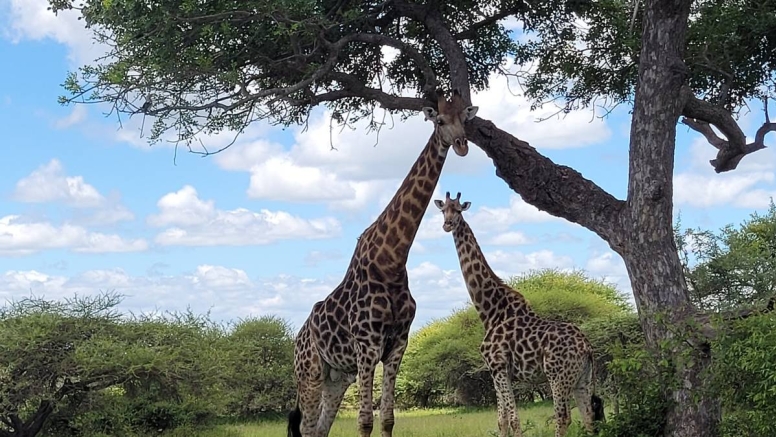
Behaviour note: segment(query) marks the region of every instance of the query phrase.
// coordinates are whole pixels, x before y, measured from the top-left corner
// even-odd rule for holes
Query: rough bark
[[[627,208],[622,218],[627,238],[621,253],[630,276],[635,300],[648,346],[656,350],[663,341],[673,338],[672,330],[681,329],[686,318],[695,312],[690,301],[673,236],[672,223],[673,174],[676,126],[687,99],[681,91],[684,84],[686,71],[683,56],[691,0],[654,0],[646,2],[638,78],[631,129],[630,160]],[[672,390],[665,434],[669,436],[696,437],[716,435],[720,412],[718,401],[701,396],[696,401],[693,397],[703,386],[702,371],[710,362],[709,354],[698,348],[691,348],[687,342],[676,342],[672,354],[678,385]],[[677,359],[682,354],[688,354],[691,360]]]

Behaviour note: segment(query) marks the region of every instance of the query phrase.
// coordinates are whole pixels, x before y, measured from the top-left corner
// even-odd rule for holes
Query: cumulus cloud
[[[44,203],[57,202],[75,208],[73,221],[79,224],[88,226],[95,225],[108,225],[123,221],[134,220],[134,214],[121,204],[117,194],[106,198],[92,185],[86,182],[83,176],[70,176],[65,173],[64,167],[58,159],[54,158],[47,163],[42,165],[17,182],[12,197],[16,201],[26,203]]]
[[[66,176],[61,162],[57,159],[53,159],[46,164],[40,166],[30,174],[17,182],[13,196],[15,200],[22,202],[37,203],[60,201],[68,205],[76,207],[96,207],[105,202],[105,198],[91,185],[85,182],[83,176]]]
[[[90,32],[84,28],[83,21],[78,20],[80,13],[74,10],[60,11],[57,16],[47,8],[51,5],[47,0],[10,0],[8,21],[10,27],[7,32],[15,43],[25,39],[37,41],[47,39],[51,39],[70,48],[68,56],[72,64],[79,66],[92,61],[106,52],[107,46],[94,42]]]
[[[331,217],[307,219],[292,215],[283,211],[272,211],[265,209],[256,212],[243,208],[228,210],[220,210],[215,207],[214,201],[200,199],[196,190],[189,184],[178,191],[166,194],[156,203],[160,213],[148,217],[147,221],[150,225],[158,227],[167,227],[156,236],[155,241],[162,245],[205,246],[222,245],[261,245],[288,239],[314,239],[329,238],[339,234],[341,227],[339,221]]]
[[[684,170],[676,173],[674,180],[674,202],[678,205],[685,205],[701,208],[728,205],[743,208],[763,208],[768,206],[771,197],[776,197],[776,152],[771,148],[764,149],[744,158],[735,171],[716,174],[708,162],[716,154],[716,150],[708,145],[703,139],[698,138],[691,143],[688,164]]]
[[[510,226],[521,223],[539,223],[553,221],[564,221],[541,210],[523,201],[519,195],[511,195],[509,201],[509,207],[493,207],[481,206],[477,210],[468,220],[472,227],[478,229],[487,229],[493,231],[506,231]]]
[[[55,249],[68,249],[75,252],[90,253],[108,253],[145,251],[149,246],[144,239],[125,239],[117,235],[91,232],[80,226],[65,224],[58,226],[45,222],[38,222],[26,220],[17,215],[0,217],[0,255],[27,255],[44,250]]]
[[[518,231],[509,231],[502,233],[498,234],[486,240],[487,244],[501,246],[508,246],[525,245],[534,241],[522,232]]]
[[[562,270],[570,269],[574,267],[574,261],[570,256],[557,254],[550,250],[543,249],[538,251],[528,253],[518,252],[510,252],[499,250],[484,253],[484,255],[490,265],[498,275],[505,279],[509,277],[530,271],[550,268]]]
[[[241,317],[261,315],[272,313],[287,316],[299,326],[309,310],[306,305],[295,305],[305,293],[310,293],[317,297],[330,291],[329,286],[324,286],[319,280],[308,280],[287,276],[262,281],[251,279],[245,271],[222,266],[200,265],[190,272],[174,275],[135,276],[120,268],[85,271],[74,276],[54,275],[34,270],[16,270],[0,273],[0,295],[15,297],[27,296],[30,292],[48,299],[61,299],[75,295],[92,295],[102,290],[112,290],[126,296],[121,308],[127,311],[183,311],[188,307],[199,313],[210,311],[216,320],[233,320]]]
[[[613,284],[621,291],[632,300],[632,289],[628,273],[621,257],[612,251],[607,251],[603,252],[594,252],[586,262],[585,269],[589,274],[595,277],[599,277]]]
[[[58,129],[64,129],[73,126],[82,122],[86,119],[87,113],[86,106],[82,105],[76,105],[67,116],[60,118],[55,121],[54,126]]]

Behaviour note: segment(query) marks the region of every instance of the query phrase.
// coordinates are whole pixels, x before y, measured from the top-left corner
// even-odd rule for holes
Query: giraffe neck
[[[522,295],[506,286],[500,278],[492,270],[484,256],[472,230],[462,217],[459,223],[454,229],[453,234],[463,276],[470,298],[486,328],[497,318],[509,304],[524,302]],[[508,299],[509,293],[513,293],[519,299]]]
[[[435,131],[418,157],[395,194],[383,211],[377,218],[372,227],[377,244],[386,256],[381,263],[385,268],[405,266],[410,249],[440,176],[449,148],[442,148],[439,144],[439,139]]]

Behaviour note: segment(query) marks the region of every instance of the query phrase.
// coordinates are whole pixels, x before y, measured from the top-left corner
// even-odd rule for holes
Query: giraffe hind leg
[[[403,332],[393,343],[390,350],[383,359],[383,377],[382,396],[380,404],[381,437],[392,437],[392,433],[395,421],[394,416],[395,385],[397,376],[404,353],[408,344],[409,326]]]
[[[553,398],[556,423],[556,428],[555,437],[564,437],[566,434],[571,421],[569,401],[570,393],[569,387],[562,383],[558,382],[553,382],[551,385]]]
[[[322,404],[321,413],[317,425],[317,430],[320,436],[324,437],[328,436],[332,425],[335,419],[346,390],[356,379],[355,374],[344,374],[331,369],[329,376],[324,382],[322,390]]]
[[[522,437],[522,433],[521,428],[510,377],[505,370],[492,371],[494,386],[497,396],[498,421],[499,433],[499,437],[508,437],[510,428],[513,432],[515,437]]]

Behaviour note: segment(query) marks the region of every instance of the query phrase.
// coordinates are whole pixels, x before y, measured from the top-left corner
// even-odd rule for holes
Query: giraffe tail
[[[302,413],[297,402],[294,409],[291,410],[288,416],[288,429],[287,433],[288,437],[302,437],[300,428],[302,419]]]

